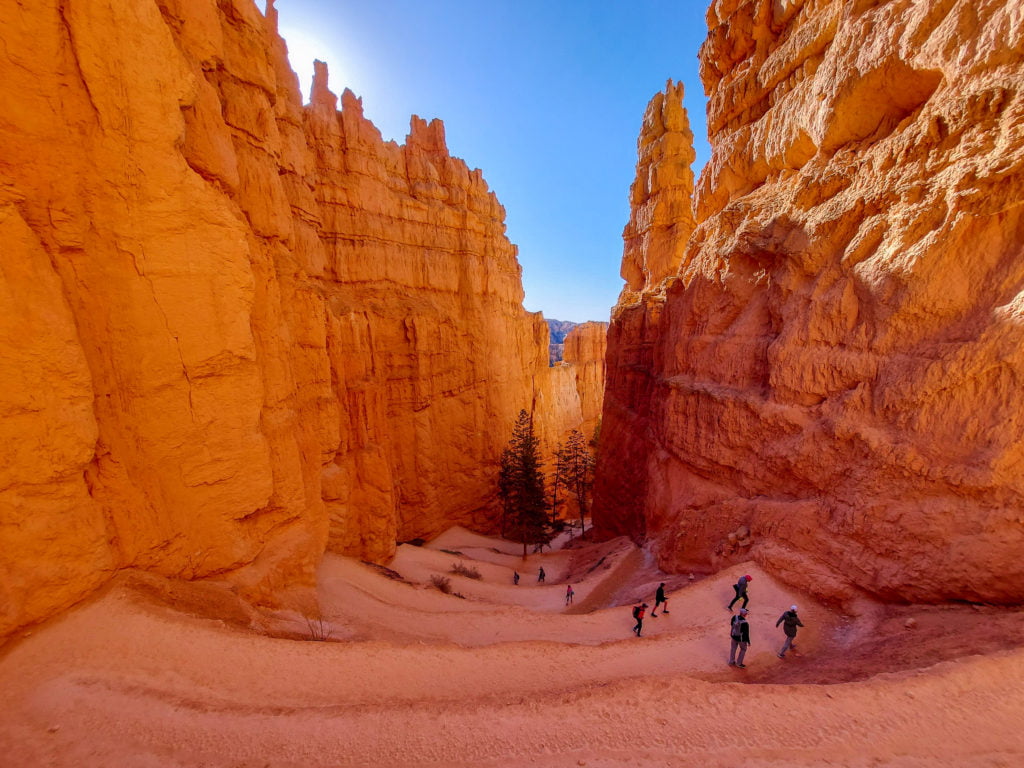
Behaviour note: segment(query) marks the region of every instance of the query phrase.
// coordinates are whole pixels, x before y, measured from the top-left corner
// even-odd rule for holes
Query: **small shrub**
[[[452,596],[462,599],[466,599],[466,597],[462,594],[458,592],[454,592]]]
[[[461,551],[444,549],[443,548],[439,551],[452,555],[457,556],[463,556],[463,553]]]
[[[431,576],[431,584],[440,591],[446,594],[451,594],[452,590],[450,579],[447,577],[435,574]]]
[[[325,621],[322,617],[306,617],[305,616],[310,640],[323,642],[329,640],[332,635],[332,630],[329,623]]]
[[[465,565],[461,563],[454,563],[450,569],[450,573],[467,577],[473,579],[480,580],[482,577],[479,571],[474,567]]]
[[[400,573],[384,566],[367,561],[362,561],[362,563],[376,570],[384,576],[390,579],[407,583],[409,583]]]

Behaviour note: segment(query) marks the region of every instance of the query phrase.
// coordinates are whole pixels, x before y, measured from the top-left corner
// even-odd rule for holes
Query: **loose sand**
[[[293,615],[276,616],[277,638],[239,625],[242,614],[214,604],[206,588],[160,587],[152,578],[120,579],[98,597],[6,646],[0,658],[0,766],[148,767],[485,766],[1024,766],[1024,650],[1020,646],[1022,612],[965,606],[888,608],[864,602],[847,617],[787,588],[751,563],[706,578],[664,577],[642,552],[623,540],[521,558],[520,547],[455,528],[425,547],[401,546],[388,571],[332,555],[324,559],[319,578],[326,643],[300,639],[321,628]],[[751,574],[752,646],[745,671],[726,667],[729,587],[744,571]],[[670,614],[646,619],[643,638],[633,637],[629,605],[634,598],[651,599],[660,579],[668,582]],[[794,601],[807,627],[799,633],[797,652],[780,661],[775,654],[783,638],[774,621]],[[480,571],[480,581],[447,573],[455,561]],[[448,575],[457,598],[429,586],[433,575]],[[574,605],[564,605],[567,579],[576,590]],[[547,583],[536,583],[540,564],[547,570]],[[519,587],[511,584],[514,567],[523,576]]]

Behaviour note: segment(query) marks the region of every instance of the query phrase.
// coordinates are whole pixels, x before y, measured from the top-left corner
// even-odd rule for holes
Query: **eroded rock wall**
[[[397,540],[430,535],[455,522],[486,528],[495,491],[496,463],[517,414],[543,391],[581,418],[580,395],[548,381],[546,324],[524,310],[516,250],[505,236],[504,211],[480,175],[447,153],[442,123],[414,119],[405,145],[384,141],[348,91],[339,106],[320,67],[311,104],[303,108],[271,5],[265,18],[250,0],[120,0],[102,3],[4,2],[0,76],[6,104],[0,119],[0,287],[0,635],[69,605],[121,568],[141,568],[180,578],[227,578],[248,600],[309,607],[315,568],[325,548],[381,562],[390,556]]]
[[[666,568],[717,567],[748,558],[825,597],[847,597],[861,589],[890,600],[978,600],[1013,604],[1024,599],[1024,397],[1024,4],[1018,0],[762,1],[716,0],[708,11],[709,36],[700,54],[713,152],[694,193],[692,233],[685,184],[677,188],[679,231],[657,253],[681,253],[668,278],[653,286],[636,265],[651,261],[628,227],[623,272],[627,282],[609,332],[609,374],[594,510],[595,524],[607,531],[648,537]],[[654,179],[644,151],[650,131],[646,117],[637,172]]]
[[[569,427],[578,429],[590,440],[600,424],[604,395],[608,323],[590,321],[576,326],[565,338],[563,353],[564,367],[570,371],[574,381],[573,386],[579,400],[580,414],[579,422]]]

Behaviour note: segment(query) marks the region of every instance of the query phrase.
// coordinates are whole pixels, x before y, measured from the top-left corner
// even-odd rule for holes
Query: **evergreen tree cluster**
[[[521,409],[508,446],[502,453],[499,477],[499,495],[502,505],[501,536],[523,543],[523,557],[527,552],[527,543],[540,547],[549,542],[564,525],[558,514],[560,500],[559,493],[562,489],[576,498],[580,516],[582,535],[593,471],[593,459],[585,438],[579,430],[572,430],[565,443],[557,446],[551,480],[551,494],[550,513],[545,497],[545,480],[539,448],[540,442],[534,431],[532,415]]]
[[[539,450],[539,440],[535,435],[532,418],[525,409],[520,411],[509,445],[502,453],[499,477],[499,493],[502,503],[502,536],[523,542],[523,557],[527,554],[526,548],[528,543],[539,545],[549,542],[554,534],[546,507],[544,481]]]
[[[556,451],[555,483],[563,482],[568,491],[576,497],[580,518],[582,535],[584,530],[587,501],[592,481],[594,461],[583,434],[574,428],[570,433],[564,445],[560,443]]]

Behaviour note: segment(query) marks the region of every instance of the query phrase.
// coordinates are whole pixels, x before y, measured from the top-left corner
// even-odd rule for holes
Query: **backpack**
[[[639,606],[634,606],[632,610],[632,615],[634,619],[639,619],[640,611],[641,610]]]
[[[731,618],[730,629],[730,635],[732,639],[738,640],[742,640],[742,631],[741,627],[742,617],[738,616],[734,616]]]

